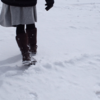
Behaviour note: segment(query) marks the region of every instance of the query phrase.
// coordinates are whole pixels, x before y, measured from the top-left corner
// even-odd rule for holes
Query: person
[[[32,60],[31,54],[36,54],[37,52],[37,29],[35,25],[35,22],[37,22],[37,13],[36,8],[37,0],[1,0],[2,2],[3,3],[1,12],[0,17],[0,25],[4,26],[5,27],[16,27],[16,41],[18,45],[18,46],[20,49],[22,56],[22,60],[23,64],[34,62],[37,61],[33,58]],[[46,2],[46,8],[44,8],[48,11],[51,7],[52,8],[54,4],[54,0],[45,0]]]

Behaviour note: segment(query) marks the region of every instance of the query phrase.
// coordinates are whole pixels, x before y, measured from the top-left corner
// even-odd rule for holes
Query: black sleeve
[[[44,0],[48,3],[52,3],[53,5],[54,1],[55,0]]]

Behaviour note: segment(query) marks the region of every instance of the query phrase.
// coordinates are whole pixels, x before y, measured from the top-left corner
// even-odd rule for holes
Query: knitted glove
[[[46,2],[45,6],[47,7],[45,8],[47,11],[51,8],[53,7],[54,1],[55,0],[45,0]]]

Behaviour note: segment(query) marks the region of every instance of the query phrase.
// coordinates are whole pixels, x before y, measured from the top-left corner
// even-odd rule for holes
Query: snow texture
[[[7,28],[0,26],[0,100],[100,100],[100,0],[56,0],[54,7],[50,11],[46,12],[44,5],[46,0],[39,0],[37,5],[38,17],[38,21],[36,24],[38,31],[38,53],[34,58],[38,61],[36,65],[33,65],[29,67],[21,67],[21,56],[20,51],[16,43],[15,38],[16,34],[15,33],[15,28],[11,27],[12,28]],[[1,11],[2,4],[0,1],[0,9]]]

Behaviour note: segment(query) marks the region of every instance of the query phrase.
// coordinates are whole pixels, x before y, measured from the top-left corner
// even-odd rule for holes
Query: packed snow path
[[[44,8],[45,0],[39,0],[37,6],[38,22],[36,24],[38,31],[38,52],[35,57],[38,61],[36,65],[31,66],[28,68],[19,66],[21,63],[21,57],[20,52],[15,40],[15,28],[7,28],[0,26],[0,100],[100,100],[100,0],[56,0],[54,7],[48,13]],[[1,7],[1,1],[0,3],[0,9]]]

